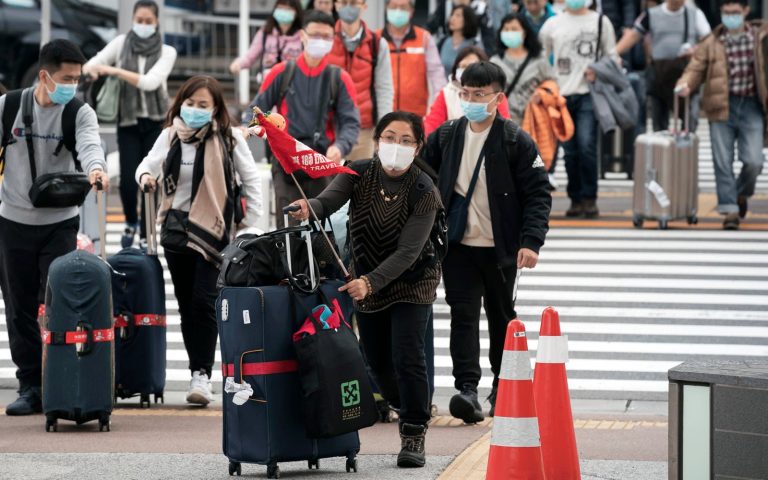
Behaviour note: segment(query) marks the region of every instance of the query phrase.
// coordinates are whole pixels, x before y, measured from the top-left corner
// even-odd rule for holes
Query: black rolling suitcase
[[[155,403],[163,399],[166,376],[166,329],[165,286],[162,267],[157,255],[154,194],[145,193],[147,232],[147,248],[145,252],[137,248],[125,248],[107,260],[121,276],[113,280],[112,286],[116,333],[115,344],[115,396],[121,398],[140,397],[140,407],[150,407],[150,395],[154,395]]]
[[[43,364],[42,397],[47,431],[57,431],[57,419],[71,420],[79,424],[98,419],[100,430],[109,430],[109,421],[113,405],[114,336],[111,291],[111,267],[101,258],[80,250],[76,250],[53,261],[50,267],[47,281],[45,310],[40,319],[43,344]],[[104,241],[104,221],[101,225],[101,246],[103,255]],[[98,193],[98,201],[103,202],[103,191]]]
[[[302,414],[303,398],[299,367],[293,343],[293,335],[305,321],[306,314],[303,310],[290,307],[294,299],[289,286],[276,285],[263,287],[223,287],[217,302],[217,312],[224,383],[223,406],[223,453],[229,458],[229,475],[241,474],[241,463],[266,464],[268,478],[280,478],[278,463],[292,461],[307,461],[309,468],[319,468],[319,459],[334,457],[347,457],[346,471],[357,471],[356,455],[361,447],[357,431],[329,438],[309,439]],[[348,296],[339,294],[340,281],[321,282],[320,288],[329,301],[336,298],[347,319],[352,311],[352,303]],[[323,303],[318,294],[297,294],[306,305]],[[289,242],[302,241],[293,233]],[[308,247],[311,266],[311,243],[307,241]],[[293,251],[289,246],[284,251]]]

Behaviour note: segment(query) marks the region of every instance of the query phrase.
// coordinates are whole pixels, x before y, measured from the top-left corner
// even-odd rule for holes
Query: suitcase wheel
[[[150,408],[151,404],[150,399],[150,395],[148,394],[141,394],[140,397],[140,408]]]
[[[46,432],[57,432],[57,419],[54,417],[50,417],[46,418],[46,427],[45,425]]]
[[[698,224],[698,219],[696,215],[691,216],[687,217],[687,221],[688,225],[694,225]]]
[[[242,468],[241,463],[232,461],[230,461],[229,464],[229,475],[231,476],[238,475],[236,476],[241,476],[242,472]]]
[[[356,458],[347,458],[346,465],[346,469],[347,473],[353,472],[357,473],[357,462]]]
[[[668,221],[666,220],[659,220],[658,223],[659,229],[662,230],[667,230],[668,228]]]
[[[267,466],[267,478],[272,479],[279,479],[280,477],[280,470],[278,465],[276,464],[271,464]]]
[[[312,459],[308,460],[308,469],[312,470],[313,468],[319,470],[319,459],[310,460]]]
[[[632,222],[634,227],[637,228],[641,228],[643,227],[643,223],[644,221],[642,217],[635,215],[633,218]]]
[[[99,419],[99,431],[101,432],[105,431],[110,432],[110,419],[109,414],[104,414],[106,415],[102,415]]]

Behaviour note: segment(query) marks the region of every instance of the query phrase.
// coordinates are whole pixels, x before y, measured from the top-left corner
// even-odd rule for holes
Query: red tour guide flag
[[[358,175],[355,171],[329,160],[325,157],[292,137],[284,131],[280,129],[267,120],[263,113],[256,113],[259,126],[263,127],[272,153],[276,157],[287,174],[292,174],[300,169],[313,179],[343,173]]]

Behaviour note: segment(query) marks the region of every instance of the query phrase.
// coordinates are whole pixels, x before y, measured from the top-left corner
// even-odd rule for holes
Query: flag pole
[[[318,218],[306,195],[295,176],[293,172],[290,175],[294,182],[302,198],[306,203],[311,216],[316,223],[323,237],[330,247],[335,260],[340,267],[344,276],[346,282],[352,281],[352,277],[337,252],[337,248],[330,239]]]

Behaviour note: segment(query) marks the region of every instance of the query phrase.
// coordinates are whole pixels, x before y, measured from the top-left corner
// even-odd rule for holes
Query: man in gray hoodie
[[[38,86],[24,90],[11,131],[12,135],[4,153],[5,161],[4,177],[0,197],[0,276],[12,359],[16,365],[20,397],[6,408],[6,415],[28,415],[42,411],[40,384],[41,380],[42,346],[37,319],[38,305],[43,304],[48,268],[54,259],[75,249],[79,220],[77,207],[53,208],[35,208],[28,195],[33,182],[22,112],[26,100],[32,114],[32,148],[37,175],[76,170],[72,152],[62,147],[64,140],[62,117],[66,105],[72,101],[86,59],[77,46],[67,40],[54,40],[41,48],[39,61]],[[108,181],[96,114],[90,106],[84,104],[77,110],[75,126],[75,148],[78,159],[92,186],[99,182],[107,189]],[[10,94],[0,97],[0,131],[4,131],[1,120]]]

